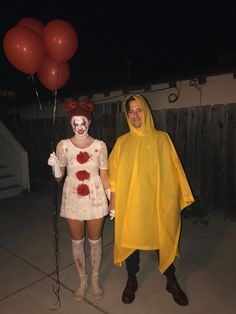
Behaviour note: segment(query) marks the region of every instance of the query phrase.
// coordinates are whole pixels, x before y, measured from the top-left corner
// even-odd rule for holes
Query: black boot
[[[180,287],[174,273],[170,275],[165,276],[167,277],[167,281],[166,290],[170,293],[172,294],[173,298],[178,305],[184,306],[188,305],[188,300],[185,294],[181,288]]]
[[[127,283],[122,295],[122,302],[126,304],[129,304],[133,302],[135,298],[135,293],[138,288],[137,277],[136,279],[136,274],[129,274],[128,277]]]

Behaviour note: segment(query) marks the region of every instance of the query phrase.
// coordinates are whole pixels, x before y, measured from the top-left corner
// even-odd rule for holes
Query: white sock
[[[84,244],[85,238],[84,238],[80,240],[73,240],[72,238],[72,252],[75,264],[76,267],[80,277],[84,277],[86,275],[85,262],[85,257]]]
[[[102,238],[101,238],[97,240],[93,240],[89,239],[90,247],[90,254],[91,264],[92,274],[97,276],[98,275],[101,262],[102,256]]]

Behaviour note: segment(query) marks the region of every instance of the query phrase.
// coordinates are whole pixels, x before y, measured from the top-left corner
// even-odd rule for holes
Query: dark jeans
[[[128,274],[136,274],[139,270],[140,255],[140,251],[139,250],[135,250],[125,261]],[[167,276],[172,274],[175,272],[175,268],[173,264],[173,262],[163,274]],[[157,251],[158,256],[159,258],[159,251]]]

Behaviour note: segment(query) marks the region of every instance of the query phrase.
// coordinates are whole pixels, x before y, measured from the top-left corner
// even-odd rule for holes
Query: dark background
[[[212,1],[155,1],[133,2],[111,1],[107,2],[97,1],[35,1],[10,1],[2,3],[0,11],[1,29],[0,72],[0,90],[15,90],[19,103],[29,102],[35,99],[35,90],[28,76],[14,68],[8,61],[4,53],[2,45],[6,32],[16,25],[23,17],[35,17],[45,24],[54,19],[63,19],[69,22],[75,29],[78,35],[79,44],[76,53],[69,61],[71,72],[69,82],[59,90],[60,95],[69,97],[96,91],[103,91],[153,82],[158,82],[190,76],[228,71],[234,71],[236,64],[236,4],[232,1],[223,1],[219,3]],[[37,82],[40,95],[47,95],[48,91]]]

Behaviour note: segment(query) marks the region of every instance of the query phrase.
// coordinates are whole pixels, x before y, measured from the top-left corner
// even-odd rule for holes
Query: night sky
[[[2,46],[4,35],[24,17],[35,17],[45,24],[54,19],[63,19],[70,23],[77,32],[79,44],[76,53],[69,61],[71,72],[69,82],[58,91],[63,96],[77,96],[84,92],[103,91],[153,82],[161,82],[173,79],[188,77],[204,73],[209,74],[224,71],[233,71],[236,67],[236,4],[232,1],[222,1],[221,5],[213,1],[166,1],[162,3],[158,1],[144,1],[141,5],[136,2],[133,6],[121,1],[110,1],[106,3],[101,1],[35,1],[8,1],[0,9],[1,20],[0,89],[16,90],[18,96],[21,101],[27,100],[34,96],[34,89],[31,81],[26,74],[15,69],[9,62],[4,54]],[[39,83],[39,89],[41,93],[48,93]]]

